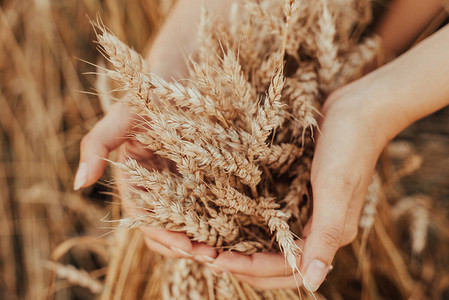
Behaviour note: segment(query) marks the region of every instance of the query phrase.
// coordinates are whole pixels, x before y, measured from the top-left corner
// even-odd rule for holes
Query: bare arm
[[[200,19],[202,3],[203,2],[212,19],[221,18],[226,21],[232,4],[240,0],[180,0],[173,9],[159,33],[147,56],[147,59],[153,71],[163,77],[180,77],[184,74],[186,63],[186,55],[194,54],[198,46],[196,34]]]
[[[386,49],[394,54],[398,54],[404,51],[417,37],[425,28],[444,8],[441,0],[394,0],[391,4],[382,18],[376,30],[383,42]]]
[[[448,57],[449,41],[449,25],[446,26],[429,38],[393,61],[343,89],[337,95],[343,94],[354,86],[363,91],[363,97],[359,101],[370,106],[366,112],[371,114],[375,113],[376,126],[380,126],[385,132],[389,132],[388,139],[392,138],[406,127],[415,121],[449,104],[449,61]],[[395,126],[390,126],[393,120]],[[387,124],[389,128],[382,128]]]

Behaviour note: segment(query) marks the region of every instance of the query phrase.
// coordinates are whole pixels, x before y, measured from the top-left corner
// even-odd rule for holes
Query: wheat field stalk
[[[195,241],[202,242],[221,250],[231,250],[249,254],[259,251],[281,251],[292,270],[297,271],[297,258],[301,251],[294,241],[310,214],[310,164],[314,149],[313,133],[317,128],[317,115],[321,104],[329,93],[348,81],[361,75],[360,70],[375,62],[381,51],[378,38],[351,37],[350,28],[364,28],[370,20],[360,16],[369,14],[370,8],[367,1],[364,6],[354,2],[345,7],[325,1],[286,1],[283,6],[274,1],[245,1],[246,12],[240,15],[241,9],[234,9],[229,28],[208,18],[207,11],[203,11],[199,31],[199,58],[191,63],[191,80],[167,82],[150,71],[143,58],[113,35],[100,21],[96,24],[100,49],[113,67],[104,74],[116,81],[121,89],[127,93],[126,103],[145,120],[135,138],[147,148],[159,156],[175,163],[177,174],[167,170],[147,170],[131,159],[122,164],[114,163],[130,176],[126,183],[137,185],[130,195],[124,195],[147,214],[133,215],[119,223],[123,227],[154,226],[185,233]],[[240,298],[247,296],[238,295],[238,285],[230,281],[227,274],[215,278],[197,263],[183,260],[168,268],[173,274],[162,287],[162,298],[219,298],[228,293]],[[271,298],[273,293],[251,290],[254,297]],[[296,64],[284,62],[289,55]],[[219,289],[227,287],[227,292],[223,294]],[[283,298],[297,298],[295,294]],[[206,282],[213,283],[206,289]],[[292,226],[296,227],[296,232],[291,231]],[[189,296],[194,291],[198,296]]]
[[[281,290],[262,292],[238,282],[232,276],[216,277],[206,268],[190,260],[171,261],[163,259],[146,248],[142,235],[137,229],[116,229],[110,221],[122,219],[119,200],[110,184],[111,175],[109,170],[99,184],[80,193],[72,192],[72,182],[79,155],[79,140],[102,116],[100,106],[121,95],[107,92],[124,86],[115,85],[104,76],[83,75],[98,71],[84,60],[111,68],[91,44],[96,38],[89,21],[99,14],[112,33],[139,53],[146,53],[175,1],[138,0],[134,1],[99,0],[67,1],[3,0],[0,6],[0,299],[158,299],[179,295],[196,299],[206,295],[220,299],[231,295],[245,299],[296,299],[297,291]],[[252,11],[251,18],[259,20],[257,28],[244,23],[239,27],[229,27],[227,34],[245,41],[246,48],[227,43],[215,62],[220,68],[208,68],[198,61],[192,61],[190,76],[199,86],[160,81],[150,76],[163,97],[182,96],[174,106],[190,107],[202,117],[192,123],[187,114],[170,113],[166,116],[190,127],[188,140],[212,132],[212,138],[198,145],[203,147],[218,139],[225,140],[208,148],[216,162],[215,169],[222,173],[220,162],[233,161],[234,167],[226,165],[239,186],[209,185],[205,197],[222,211],[200,236],[234,251],[279,251],[279,245],[265,239],[272,236],[265,218],[299,216],[298,220],[305,220],[309,213],[310,193],[307,188],[308,174],[313,142],[310,129],[316,127],[316,114],[327,92],[363,74],[361,67],[378,49],[377,39],[362,33],[373,11],[386,4],[382,2],[357,1],[349,10],[328,7],[328,14],[322,14],[322,5],[307,7],[316,18],[305,26],[299,23],[297,11],[290,16],[285,45],[285,66],[301,60],[301,70],[294,72],[286,66],[281,74],[278,67],[282,59],[279,38],[276,43],[272,36],[284,37],[286,22],[281,4],[270,14],[256,1],[247,1],[245,9]],[[411,128],[386,149],[379,166],[379,176],[370,187],[358,238],[352,245],[340,250],[327,280],[316,296],[328,299],[445,299],[449,292],[448,262],[449,244],[447,198],[448,159],[447,111],[442,111]],[[210,233],[227,215],[236,213],[247,222],[259,221],[263,239],[255,241],[236,233],[234,224],[224,232]],[[277,181],[278,192],[260,190],[267,174],[290,177],[291,189]],[[216,36],[209,38],[212,22],[205,21],[198,33],[211,49],[219,50]],[[147,75],[152,73],[142,60],[133,58],[134,68]],[[254,115],[261,107],[265,112],[258,115],[258,124],[236,111],[248,111]],[[201,186],[193,176],[188,180],[174,180],[173,184]],[[172,175],[159,172],[152,177],[167,184]],[[290,231],[300,233],[301,226],[290,218],[287,222]],[[263,170],[247,167],[241,170],[234,166],[248,163],[267,166]],[[317,55],[313,58],[297,55],[298,46]],[[278,126],[273,140],[263,123]],[[255,39],[255,31],[271,32],[263,39]],[[200,51],[197,59],[209,59],[211,51]],[[211,115],[219,127],[203,126]],[[352,31],[349,20],[362,23],[363,27]],[[233,104],[233,98],[241,98],[236,109],[222,111]],[[284,202],[278,203],[269,193],[283,194]],[[136,224],[136,218],[123,219],[123,226]],[[344,60],[336,67],[330,63],[333,56]],[[270,55],[259,57],[268,41]],[[224,84],[233,87],[222,93],[217,87]],[[137,135],[141,140],[151,141],[151,135]],[[288,112],[277,116],[269,113],[277,110]],[[161,127],[169,119],[159,117]],[[226,152],[213,152],[223,145]],[[258,61],[257,72],[249,71]],[[175,226],[168,218],[163,225]],[[335,1],[335,5],[345,5],[345,1]],[[348,31],[358,35],[348,39]],[[339,75],[336,81],[331,81],[336,71]],[[195,96],[195,103],[190,103],[188,97]],[[298,174],[290,174],[293,166]],[[180,188],[178,197],[185,197]],[[301,293],[307,299],[312,295]]]

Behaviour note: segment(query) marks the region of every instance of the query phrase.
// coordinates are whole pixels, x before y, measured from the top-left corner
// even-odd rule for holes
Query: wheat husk
[[[144,224],[186,233],[191,239],[214,246],[250,254],[255,251],[255,242],[269,251],[277,250],[282,252],[293,271],[297,270],[297,258],[301,251],[293,240],[300,232],[293,233],[288,222],[294,220],[302,226],[305,219],[304,210],[292,208],[309,205],[308,201],[298,203],[298,194],[283,193],[266,185],[276,186],[278,181],[304,182],[299,187],[308,185],[309,163],[301,174],[294,171],[313,154],[313,139],[306,139],[317,127],[316,115],[323,98],[342,83],[333,79],[341,70],[335,15],[325,0],[314,4],[286,0],[284,7],[267,0],[259,3],[247,1],[247,15],[236,16],[231,27],[250,21],[253,26],[252,40],[270,38],[272,46],[255,48],[256,56],[242,57],[240,41],[232,39],[222,24],[214,24],[207,20],[207,13],[203,8],[200,26],[200,42],[199,59],[192,62],[193,79],[188,83],[168,82],[150,72],[142,58],[113,35],[101,23],[97,24],[100,49],[112,64],[113,70],[106,72],[132,97],[128,104],[148,120],[142,127],[148,128],[136,138],[154,153],[175,162],[178,173],[147,171],[131,159],[118,166],[131,176],[130,182],[143,189],[133,189],[131,197],[136,206],[147,211],[146,215],[135,216],[121,222],[121,226],[137,227]],[[285,55],[293,49],[289,42],[293,40],[291,29],[301,22],[317,24],[317,29],[303,40],[313,44],[311,60],[299,63],[294,74],[289,80],[289,89],[285,93],[286,74]],[[250,76],[262,62],[270,61],[267,71],[251,80]],[[350,43],[354,47],[360,41],[345,37],[345,49]],[[257,241],[245,232],[253,222],[252,235],[257,236]],[[244,231],[241,225],[249,216],[251,220]],[[353,59],[358,67],[371,61],[362,61],[367,55],[358,62]],[[317,12],[308,14],[301,10],[302,6]],[[301,189],[307,200],[311,200],[307,190]],[[256,65],[243,65],[239,62],[253,61]],[[280,154],[288,153],[282,160]],[[288,144],[281,141],[290,138]],[[274,10],[267,14],[267,8]],[[319,64],[312,66],[314,60]],[[177,289],[174,297],[180,293]]]
[[[161,155],[177,161],[178,173],[166,170],[151,175],[158,180],[142,180],[142,174],[137,174],[128,184],[148,185],[162,196],[160,200],[149,196],[145,189],[133,191],[129,196],[139,208],[158,207],[159,220],[150,214],[133,215],[121,221],[122,227],[134,227],[149,222],[154,225],[189,233],[192,239],[196,234],[221,251],[236,251],[249,254],[255,251],[280,251],[279,243],[273,241],[277,230],[285,227],[279,222],[286,221],[289,231],[299,235],[310,214],[312,198],[309,175],[319,109],[326,96],[336,88],[361,76],[369,62],[377,59],[380,45],[375,37],[360,34],[370,21],[369,1],[296,1],[298,10],[280,5],[274,1],[247,1],[248,14],[242,17],[242,10],[235,5],[231,17],[233,26],[225,27],[210,20],[205,9],[199,36],[202,51],[192,59],[189,81],[165,82],[144,65],[144,61],[125,46],[140,39],[127,38],[123,26],[125,22],[116,2],[111,0],[107,5],[115,13],[106,23],[124,43],[115,40],[129,60],[126,69],[107,72],[118,84],[118,89],[137,94],[129,99],[131,107],[144,116],[151,115],[158,122],[142,124],[143,132],[135,133],[136,138]],[[166,261],[147,250],[139,231],[120,229],[109,237],[108,269],[100,299],[156,299],[177,297],[191,299],[227,299],[229,295],[243,299],[296,299],[299,295],[292,290],[258,291],[229,276],[215,276],[206,268],[192,261]],[[323,292],[331,299],[371,298],[407,298],[411,295],[441,295],[448,280],[427,275],[439,268],[426,260],[429,271],[423,273],[423,277],[434,281],[435,292],[423,291],[424,283],[414,286],[419,280],[409,274],[410,267],[404,251],[399,250],[400,238],[393,229],[394,222],[387,213],[390,209],[381,189],[394,185],[387,178],[369,198],[365,211],[367,219],[366,250],[363,256],[358,258],[345,249],[341,250]],[[415,170],[419,164],[413,158],[402,171],[398,168],[395,183]],[[229,221],[229,215],[238,215],[240,224],[255,225],[266,230],[244,229]],[[171,99],[170,105],[162,108],[152,101],[157,93],[159,99]],[[441,216],[429,223],[441,232],[445,223]],[[364,261],[360,282],[355,272],[354,261]],[[192,155],[201,155],[203,160],[180,158],[187,149]],[[135,162],[127,161],[123,167],[136,171]],[[169,147],[170,140],[184,145],[179,149]],[[274,232],[270,234],[269,221],[274,220]],[[384,286],[400,293],[386,294]],[[328,58],[334,58],[339,66],[335,69]],[[359,240],[352,245],[358,255]],[[91,115],[91,111],[84,106],[83,113]],[[416,234],[416,240],[423,240],[422,234]],[[424,247],[421,253],[425,257],[428,248]],[[409,218],[404,214],[398,221]],[[287,35],[284,48],[282,38]],[[313,296],[302,293],[306,299]],[[421,225],[411,228],[428,228]],[[114,212],[114,219],[121,218]],[[322,15],[326,9],[330,15]],[[186,214],[189,206],[193,211]],[[287,30],[286,17],[289,13]]]
[[[242,34],[253,35],[249,40],[271,40],[270,46],[254,45],[256,55],[244,57],[245,52],[240,52],[240,40],[234,40],[222,24],[214,24],[207,20],[207,13],[203,8],[199,34],[200,47],[199,58],[191,63],[192,80],[182,83],[178,81],[168,82],[149,72],[145,63],[136,53],[120,41],[101,24],[97,24],[100,51],[105,54],[114,68],[106,73],[131,95],[128,104],[148,120],[141,126],[147,130],[136,135],[137,139],[155,153],[174,162],[179,174],[146,170],[130,159],[124,164],[118,164],[130,177],[129,183],[137,184],[138,189],[132,189],[132,200],[138,208],[148,211],[146,215],[131,216],[121,222],[121,226],[134,227],[144,225],[154,226],[185,233],[194,240],[217,247],[250,254],[257,250],[282,252],[293,271],[297,271],[297,258],[301,251],[294,241],[294,236],[302,233],[291,231],[291,224],[299,231],[307,217],[307,211],[311,198],[305,187],[309,184],[310,159],[313,154],[313,132],[317,127],[316,116],[324,97],[343,83],[334,80],[341,68],[339,53],[351,45],[354,49],[359,42],[344,36],[345,44],[340,50],[337,41],[337,31],[348,32],[338,27],[335,19],[338,15],[325,0],[314,4],[304,1],[288,1],[282,6],[270,1],[255,2],[247,1],[247,14],[234,15],[234,27],[251,20],[252,32],[246,28]],[[302,61],[295,54],[298,65],[292,77],[286,74],[285,55],[293,52],[291,42],[299,39],[291,30],[304,21],[310,25],[315,22],[318,27],[302,39],[313,50],[311,60]],[[294,183],[292,191],[283,191],[272,187],[286,180]],[[171,290],[172,298],[187,294],[180,289],[187,287],[176,287],[164,291],[165,298]],[[351,61],[359,68],[370,62],[371,56],[367,55]],[[179,276],[188,276],[188,271],[183,270]],[[295,171],[302,166],[302,173]]]

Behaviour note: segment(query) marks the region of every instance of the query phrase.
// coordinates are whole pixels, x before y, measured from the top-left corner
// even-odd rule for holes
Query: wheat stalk
[[[323,0],[318,2],[287,0],[284,5],[266,0],[258,1],[246,0],[246,14],[236,7],[232,9],[230,26],[212,21],[203,7],[199,29],[199,52],[189,63],[189,80],[168,82],[149,72],[141,58],[101,26],[97,41],[114,68],[107,73],[132,95],[129,104],[142,115],[140,130],[133,136],[149,149],[175,163],[178,172],[147,170],[131,159],[116,165],[128,174],[127,183],[135,186],[128,197],[147,213],[131,216],[120,221],[122,227],[134,227],[145,224],[185,233],[194,240],[214,246],[220,251],[227,249],[249,254],[258,251],[281,251],[292,269],[297,270],[297,258],[301,251],[295,242],[292,228],[301,229],[310,215],[310,171],[314,145],[313,132],[317,125],[318,111],[326,95],[339,86],[360,75],[364,65],[375,57],[379,47],[375,39],[367,38],[361,42],[351,36],[348,28],[359,24],[356,19],[344,20],[348,15],[358,15],[369,8],[351,4],[351,12],[343,13],[340,6]],[[194,279],[188,271],[198,268],[185,262],[175,268],[184,268],[164,290],[166,297],[184,297],[190,293],[192,297],[200,297],[191,289],[205,290],[204,282],[212,282],[202,275]],[[216,280],[214,291],[208,286],[209,295],[219,298],[231,295],[243,297],[246,287],[235,288],[232,277],[225,275]]]

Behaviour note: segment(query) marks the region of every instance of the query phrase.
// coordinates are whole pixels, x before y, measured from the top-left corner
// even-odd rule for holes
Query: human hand
[[[117,103],[106,115],[83,139],[81,145],[81,154],[79,168],[75,177],[74,190],[90,186],[100,178],[107,163],[104,159],[108,157],[110,152],[120,147],[119,162],[124,162],[126,158],[134,159],[141,165],[149,169],[159,170],[167,165],[167,161],[163,160],[136,141],[129,139],[129,134],[139,129],[138,116],[132,114],[125,104]],[[198,47],[196,39],[192,39],[192,35],[196,32],[200,17],[202,0],[180,1],[175,4],[156,38],[146,59],[151,67],[151,71],[168,80],[172,78],[182,78],[187,72],[185,57],[186,53],[195,53]],[[147,245],[151,249],[165,256],[176,258],[193,258],[201,262],[209,262],[216,256],[215,248],[202,243],[192,242],[185,234],[170,231],[160,228],[141,227]],[[234,1],[211,0],[204,3],[211,15],[226,18]],[[116,170],[116,176],[120,195],[126,194],[129,187],[126,183],[126,175],[120,170]],[[141,214],[146,212],[137,209],[124,198],[122,202],[124,210],[129,214]]]
[[[304,229],[305,243],[301,260],[301,270],[304,277],[304,285],[308,290],[316,291],[325,279],[337,250],[341,247],[350,243],[356,238],[360,216],[367,192],[378,157],[392,135],[390,129],[397,128],[396,119],[389,119],[390,125],[382,127],[378,125],[377,111],[372,109],[372,98],[366,96],[364,92],[364,81],[351,84],[332,94],[326,101],[322,109],[323,118],[320,124],[320,129],[311,170],[311,181],[313,193],[313,214]]]
[[[349,243],[356,237],[359,217],[369,183],[378,157],[387,142],[415,121],[436,111],[449,104],[449,86],[446,81],[449,74],[449,60],[447,60],[447,49],[449,45],[449,26],[446,27],[393,61],[335,92],[327,99],[323,108],[319,134],[312,165],[311,176],[313,195],[313,216],[303,231],[304,244],[302,257],[298,259],[306,288],[312,291],[316,291],[323,281],[338,248]],[[296,285],[282,255],[257,253],[250,256],[234,253],[224,253],[219,255],[212,266],[232,272],[242,280],[257,287],[269,289],[287,287],[294,288]]]
[[[79,166],[74,183],[75,190],[92,185],[101,177],[107,163],[105,159],[114,150],[120,147],[119,162],[123,162],[128,158],[134,159],[141,165],[151,170],[161,170],[169,166],[169,162],[156,155],[138,142],[129,138],[131,132],[138,130],[139,117],[133,114],[124,103],[116,103],[111,109],[94,127],[83,139],[81,143],[81,153]],[[207,260],[202,256],[216,257],[215,250],[211,247],[201,243],[192,242],[185,234],[166,230],[161,228],[140,227],[147,245],[152,250],[168,257],[177,258],[195,258],[199,260]],[[130,187],[126,180],[127,176],[120,170],[115,170],[120,195],[126,195]],[[122,202],[125,212],[130,215],[137,214],[145,214],[145,211],[136,208],[124,197]]]
[[[315,292],[323,281],[329,270],[337,249],[353,241],[357,235],[358,223],[368,186],[378,157],[388,140],[389,133],[380,131],[369,109],[370,105],[362,93],[363,85],[357,83],[345,87],[331,95],[327,100],[322,110],[322,116],[311,172],[311,179],[313,194],[313,215],[305,227],[303,234],[304,241],[298,240],[297,243],[303,251],[303,256],[299,259],[301,274],[293,274],[282,254],[256,253],[250,256],[228,252],[219,255],[213,265],[219,269],[225,269],[233,273],[238,278],[256,287],[264,289],[281,288],[295,288],[302,279],[306,288]]]

